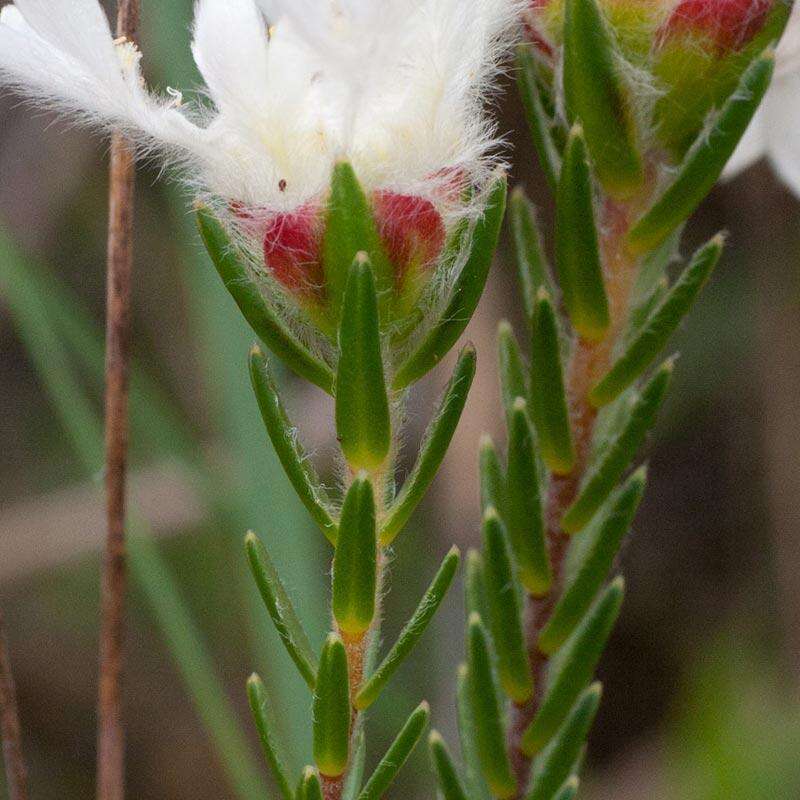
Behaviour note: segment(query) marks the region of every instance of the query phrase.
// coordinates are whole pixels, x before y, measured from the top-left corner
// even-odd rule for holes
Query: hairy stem
[[[126,580],[125,530],[129,368],[130,354],[130,310],[134,189],[134,158],[130,146],[120,134],[115,134],[112,141],[110,172],[107,286],[105,436],[106,463],[105,470],[107,534],[102,576],[97,737],[97,800],[124,800],[124,734],[122,718],[121,680],[123,667],[124,625]],[[117,35],[134,41],[138,27],[139,0],[121,0],[118,7]]]
[[[28,800],[27,775],[21,744],[21,730],[17,706],[15,685],[12,672],[2,612],[0,612],[0,738],[2,739],[3,753],[9,800]]]

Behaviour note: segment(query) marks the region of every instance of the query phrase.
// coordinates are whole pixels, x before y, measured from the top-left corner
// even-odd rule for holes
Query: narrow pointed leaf
[[[619,613],[624,593],[624,581],[618,577],[607,588],[578,627],[566,644],[558,672],[553,678],[540,708],[533,721],[523,735],[522,750],[530,756],[537,754],[547,745],[563,723],[577,698],[589,682]]]
[[[317,668],[316,659],[308,639],[274,565],[265,548],[256,535],[250,531],[245,540],[246,550],[249,564],[254,578],[267,610],[284,645],[306,683],[313,689],[315,684]]]
[[[505,472],[493,442],[490,436],[484,435],[481,439],[479,447],[479,467],[481,508],[484,513],[489,506],[496,508],[502,519],[506,519],[508,502]]]
[[[528,399],[529,391],[526,366],[519,345],[509,321],[503,320],[498,324],[498,359],[503,405],[509,413],[516,398],[521,397]]]
[[[346,162],[339,162],[334,166],[327,208],[327,216],[322,251],[322,259],[326,282],[326,290],[332,307],[333,318],[338,320],[351,266],[358,253],[365,253],[373,268],[379,296],[389,296],[393,284],[392,267],[384,249],[374,218],[371,207],[351,165]]]
[[[505,745],[505,733],[499,694],[494,678],[486,634],[479,616],[471,614],[468,627],[468,692],[475,729],[475,741],[481,770],[493,796],[502,800],[515,796],[517,787]]]
[[[303,378],[313,383],[328,393],[332,395],[334,378],[331,368],[320,359],[309,351],[266,302],[260,290],[239,258],[222,225],[208,209],[200,206],[197,211],[197,221],[204,244],[224,284],[252,329],[265,345],[289,367]]]
[[[414,613],[400,633],[397,640],[381,663],[357,694],[354,704],[357,709],[364,710],[375,701],[396,670],[409,654],[422,636],[446,595],[457,569],[460,558],[458,548],[453,547],[446,556],[432,582],[426,591]]]
[[[556,314],[550,297],[544,289],[539,289],[533,319],[533,328],[531,350],[531,412],[544,462],[556,474],[567,474],[574,468],[575,458],[563,372]]]
[[[506,176],[502,175],[496,179],[490,191],[484,215],[475,225],[471,237],[469,255],[451,290],[449,299],[437,322],[398,370],[393,380],[393,388],[399,390],[417,381],[435,367],[450,350],[464,331],[474,313],[483,291],[491,265],[505,210],[507,185]]]
[[[476,726],[470,696],[469,670],[466,664],[461,663],[457,671],[457,720],[461,750],[465,771],[465,780],[470,800],[485,800],[489,792],[480,767],[476,734]]]
[[[646,480],[646,471],[641,467],[610,500],[604,513],[593,530],[584,535],[591,536],[578,570],[567,587],[542,631],[538,641],[538,648],[547,655],[553,654],[568,638],[587,612],[611,569],[622,540],[630,528],[643,493]]]
[[[380,537],[382,546],[388,546],[403,528],[432,483],[445,456],[460,419],[475,375],[476,361],[475,348],[467,344],[462,350],[452,376],[446,388],[436,414],[427,429],[422,441],[417,461],[383,520]]]
[[[690,263],[638,333],[616,360],[609,371],[589,392],[589,401],[596,407],[600,407],[612,401],[637,379],[659,354],[690,309],[694,301],[709,278],[721,255],[725,238],[719,233],[696,252]]]
[[[380,467],[388,455],[391,443],[391,428],[389,407],[384,377],[375,280],[370,263],[362,252],[352,263],[346,288],[339,334],[339,358],[336,383],[336,429],[340,445],[351,469],[373,470]]]
[[[363,718],[359,718],[356,725],[360,728],[354,737],[355,745],[353,749],[354,753],[349,766],[342,791],[342,800],[356,800],[361,791],[366,759],[366,746],[365,735],[363,727]]]
[[[666,393],[673,369],[673,363],[670,359],[654,376],[641,393],[633,399],[627,420],[617,436],[607,447],[599,462],[591,468],[574,502],[567,510],[561,522],[561,529],[574,535],[587,525],[614,488],[641,446],[648,431],[653,425]]]
[[[635,253],[642,253],[653,249],[690,216],[717,181],[759,106],[770,82],[774,68],[774,53],[769,51],[752,62],[742,76],[738,88],[728,98],[710,130],[703,131],[687,153],[674,179],[653,205],[634,226],[628,237],[629,245]]]
[[[294,489],[308,511],[330,541],[335,544],[337,532],[337,527],[327,506],[327,496],[311,463],[297,437],[295,427],[290,421],[283,405],[267,361],[262,351],[256,346],[251,350],[249,362],[251,381],[269,438]]]
[[[296,794],[297,800],[323,800],[323,792],[319,776],[313,767],[307,765],[304,769]]]
[[[532,46],[527,44],[517,46],[517,83],[531,136],[538,156],[540,166],[551,189],[555,192],[561,165],[560,154],[551,134],[552,119],[548,115],[542,102],[538,85],[536,64]]]
[[[636,124],[627,89],[622,80],[612,32],[604,18],[596,0],[566,0],[564,22],[564,56],[563,77],[567,116],[571,124],[579,120],[583,126],[589,151],[599,180],[609,194],[622,198],[628,197],[638,189],[644,177],[641,158],[638,150]]]
[[[259,676],[254,674],[250,678],[247,683],[247,693],[252,714],[255,722],[263,752],[272,772],[274,778],[284,800],[294,800],[294,793],[291,787],[284,758],[279,749],[279,745],[274,733],[272,721],[272,712],[269,706],[266,688]]]
[[[507,481],[508,512],[506,521],[510,540],[516,557],[522,584],[533,596],[541,596],[548,591],[552,583],[552,573],[546,546],[544,521],[535,453],[534,434],[527,412],[527,406],[523,398],[517,398],[510,415],[509,426]]]
[[[573,326],[580,336],[591,341],[602,339],[610,324],[609,312],[600,257],[593,202],[591,179],[582,128],[576,124],[571,131],[565,150],[556,206],[556,264],[565,306]]]
[[[663,300],[669,291],[669,281],[665,275],[656,285],[649,295],[631,309],[629,316],[625,333],[622,340],[623,345],[628,345],[641,331],[654,311]]]
[[[350,636],[357,637],[363,635],[371,626],[375,613],[375,600],[377,581],[377,549],[374,495],[372,485],[366,473],[360,473],[349,488],[343,504],[339,527],[339,533],[333,562],[332,607],[334,617],[341,631]]]
[[[518,187],[511,193],[509,204],[509,213],[515,256],[526,319],[530,321],[532,317],[535,299],[538,289],[543,285],[551,294],[555,293],[551,272],[544,250],[541,233],[534,206],[527,198],[523,190]]]
[[[442,737],[435,729],[430,735],[428,741],[430,755],[435,770],[440,791],[444,800],[469,800],[449,751]]]
[[[574,800],[577,796],[580,785],[579,779],[575,776],[571,776],[565,783],[555,796],[553,800]]]
[[[422,702],[410,716],[367,782],[359,796],[359,800],[380,800],[416,746],[428,722],[430,711],[427,702]]]
[[[321,774],[330,778],[336,778],[343,774],[347,766],[349,753],[350,705],[347,655],[343,642],[336,634],[330,633],[324,645],[321,655],[313,707],[313,750],[315,762]]]
[[[468,614],[475,613],[483,615],[485,607],[485,592],[483,572],[483,560],[481,555],[476,549],[470,549],[467,554],[464,584],[465,603]]]
[[[568,779],[581,752],[596,714],[601,699],[601,684],[595,683],[583,692],[550,746],[543,755],[540,763],[534,768],[531,790],[526,800],[554,800]]]
[[[501,686],[510,699],[518,704],[526,702],[533,694],[533,678],[525,644],[522,622],[522,612],[516,585],[511,553],[505,529],[495,509],[491,507],[485,512],[483,520],[484,569],[490,629],[497,659],[497,669]]]

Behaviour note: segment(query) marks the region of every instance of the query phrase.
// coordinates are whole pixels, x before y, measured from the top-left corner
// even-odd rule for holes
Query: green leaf
[[[451,378],[445,390],[437,412],[425,432],[416,463],[382,522],[380,539],[382,546],[388,546],[403,528],[433,481],[445,456],[462,414],[475,373],[476,355],[473,345],[466,345],[462,350]]]
[[[595,683],[584,691],[539,763],[534,767],[531,788],[526,800],[554,800],[559,794],[559,790],[569,778],[583,747],[599,706],[602,691],[600,683]]]
[[[356,800],[360,792],[365,768],[366,754],[366,746],[365,735],[363,727],[363,717],[359,717],[356,723],[357,732],[354,736],[355,745],[353,749],[354,753],[351,763],[347,771],[342,792],[342,800]]]
[[[468,796],[459,776],[449,751],[439,731],[432,730],[428,739],[429,750],[434,768],[436,772],[439,788],[444,800],[468,800]]]
[[[476,732],[477,728],[473,714],[470,695],[469,669],[463,662],[457,669],[457,720],[461,750],[465,768],[465,776],[469,797],[473,800],[485,800],[489,793],[488,788],[481,772]]]
[[[610,195],[624,199],[631,196],[641,186],[644,175],[638,147],[636,126],[627,89],[622,82],[613,35],[595,0],[565,0],[563,78],[567,116],[570,123],[579,121],[583,127],[598,179]]]
[[[343,774],[347,766],[349,754],[349,740],[351,711],[349,697],[348,663],[345,646],[342,641],[334,632],[327,636],[321,655],[313,706],[313,750],[315,762],[321,774],[329,778],[337,778]]]
[[[394,673],[419,641],[447,593],[458,567],[460,556],[458,548],[453,546],[446,556],[432,582],[426,591],[412,616],[401,631],[397,640],[376,670],[359,691],[355,699],[354,706],[362,711],[369,707],[378,697]]]
[[[312,690],[315,685],[317,667],[315,658],[308,639],[274,565],[262,543],[253,532],[249,532],[245,539],[246,552],[252,573],[267,610],[284,645],[303,678]]]
[[[642,497],[646,481],[646,469],[640,468],[613,496],[593,529],[585,534],[590,538],[576,574],[567,587],[542,631],[537,644],[540,651],[550,656],[563,645],[587,612],[611,569],[623,538],[629,530]]]
[[[554,800],[574,800],[576,797],[579,789],[580,783],[577,776],[573,776],[568,779],[554,798]]]
[[[691,307],[694,301],[709,278],[721,255],[724,243],[723,234],[718,234],[696,252],[690,263],[638,333],[615,361],[609,371],[589,392],[589,401],[598,408],[612,401],[641,375],[663,348]]]
[[[284,758],[279,750],[279,745],[274,734],[266,688],[258,675],[252,674],[247,683],[247,693],[250,706],[264,754],[284,800],[294,800],[294,793],[290,784]]]
[[[517,340],[510,324],[507,320],[502,320],[498,326],[498,358],[502,400],[507,413],[511,411],[514,402],[517,397],[529,398],[529,392],[527,373],[527,369]]]
[[[774,68],[774,54],[770,49],[751,63],[742,76],[738,87],[726,101],[710,130],[703,131],[687,153],[674,179],[646,213],[640,218],[629,233],[628,242],[632,251],[637,254],[651,250],[661,243],[674,229],[688,218],[715,184],[758,108],[771,80]]]
[[[399,368],[393,380],[393,388],[398,391],[417,381],[435,367],[450,350],[464,331],[474,313],[483,291],[492,261],[505,211],[507,185],[506,176],[497,177],[490,189],[484,214],[473,228],[467,260],[455,281],[445,308],[432,328]]]
[[[467,554],[464,585],[465,603],[468,614],[473,613],[483,614],[485,607],[485,591],[483,571],[483,560],[481,555],[476,549],[470,549]]]
[[[281,401],[277,386],[270,371],[268,361],[259,347],[255,346],[250,351],[249,366],[252,385],[267,432],[285,472],[301,501],[332,544],[336,542],[337,526],[331,515],[327,504],[328,498],[322,485],[296,434],[296,429],[290,420]]]
[[[339,532],[333,563],[332,600],[333,615],[341,631],[352,637],[360,637],[370,628],[375,614],[375,599],[377,583],[377,548],[374,493],[372,485],[367,474],[362,472],[353,481],[346,494],[340,519]]]
[[[551,740],[563,723],[577,698],[589,682],[619,613],[624,593],[624,580],[619,576],[605,590],[565,645],[558,672],[552,678],[543,701],[533,721],[523,735],[521,748],[529,757],[539,753]]]
[[[479,465],[481,508],[484,513],[490,505],[496,508],[503,519],[507,517],[508,500],[505,473],[492,439],[489,435],[482,435],[479,446]]]
[[[296,800],[323,800],[323,793],[321,783],[317,772],[312,766],[305,766],[296,794]]]
[[[517,46],[517,83],[531,136],[538,156],[540,166],[551,189],[555,191],[561,166],[560,154],[551,134],[552,119],[548,115],[542,102],[538,85],[536,64],[533,46],[526,44]]]
[[[467,651],[468,657],[468,683],[467,687],[473,720],[475,725],[475,742],[481,770],[493,796],[501,799],[515,797],[517,786],[505,745],[505,734],[499,694],[494,678],[486,634],[479,615],[471,614],[469,618]]]
[[[533,321],[533,332],[531,344],[531,411],[543,459],[553,473],[561,475],[568,474],[575,466],[575,456],[564,379],[556,314],[550,297],[544,288],[540,288],[537,296]]]
[[[252,329],[265,345],[288,366],[300,376],[321,388],[329,394],[333,393],[333,374],[331,368],[307,349],[267,303],[260,289],[250,276],[246,267],[236,255],[234,247],[218,219],[206,208],[200,206],[197,210],[197,221],[204,244],[224,284]]]
[[[428,704],[423,701],[409,717],[359,795],[359,800],[380,800],[389,787],[417,744],[428,722],[430,711]]]
[[[384,376],[375,281],[370,262],[363,253],[359,253],[352,263],[345,292],[339,336],[339,354],[336,385],[336,429],[340,445],[351,469],[377,470],[385,461],[391,446],[391,420]]]
[[[518,187],[512,191],[509,202],[509,213],[515,256],[526,319],[530,321],[532,317],[536,293],[541,286],[545,286],[551,294],[555,293],[551,273],[544,250],[541,234],[534,207],[521,188]]]
[[[603,338],[611,323],[601,264],[593,203],[591,178],[582,128],[577,123],[571,130],[565,150],[560,182],[557,193],[555,238],[556,262],[564,303],[574,328],[585,340],[597,341]]]
[[[338,162],[333,169],[322,250],[322,258],[328,296],[331,304],[333,319],[339,319],[339,313],[346,313],[341,309],[351,266],[358,253],[365,253],[373,267],[379,296],[387,301],[392,295],[394,286],[393,269],[384,249],[374,218],[372,209],[351,165],[346,162]]]
[[[523,398],[516,398],[509,420],[509,434],[507,480],[508,511],[507,522],[509,537],[517,560],[522,584],[533,596],[543,596],[552,586],[552,572],[547,551],[533,430],[527,412],[527,406]]]
[[[484,570],[490,629],[497,659],[497,670],[502,688],[512,701],[520,705],[529,700],[533,692],[533,678],[526,648],[522,622],[522,610],[516,586],[511,552],[504,526],[495,509],[489,506],[483,516]]]
[[[563,516],[560,527],[566,532],[573,534],[583,529],[607,498],[640,448],[648,431],[653,425],[666,393],[673,369],[673,362],[669,359],[650,381],[640,395],[633,397],[626,422],[613,442],[609,443],[602,457],[589,471],[579,491],[578,496]]]

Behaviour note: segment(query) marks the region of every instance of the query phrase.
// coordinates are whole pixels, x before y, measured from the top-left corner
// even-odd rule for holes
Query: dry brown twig
[[[133,213],[134,197],[134,156],[128,142],[119,134],[114,134],[111,151],[107,278],[106,386],[105,412],[106,492],[107,536],[102,575],[97,747],[97,800],[122,800],[124,796],[124,733],[122,719],[121,678],[123,669],[124,619],[126,582],[125,527],[127,454],[128,446],[128,400],[130,335]],[[135,42],[139,17],[139,0],[121,0],[118,6],[117,35]]]

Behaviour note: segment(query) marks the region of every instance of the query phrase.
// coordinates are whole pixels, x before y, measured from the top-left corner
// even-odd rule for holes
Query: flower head
[[[183,178],[227,216],[243,244],[262,253],[274,278],[304,303],[324,302],[324,269],[320,262],[326,203],[335,164],[348,161],[375,210],[377,226],[400,275],[409,275],[436,261],[446,234],[476,208],[465,201],[468,188],[482,187],[495,164],[496,134],[485,108],[487,94],[521,8],[519,0],[219,0],[197,0],[191,49],[212,103],[185,102],[177,91],[161,98],[147,90],[140,71],[140,54],[132,43],[115,40],[97,0],[17,0],[0,15],[0,83],[105,129],[120,128],[147,154],[155,154],[180,167]]]

